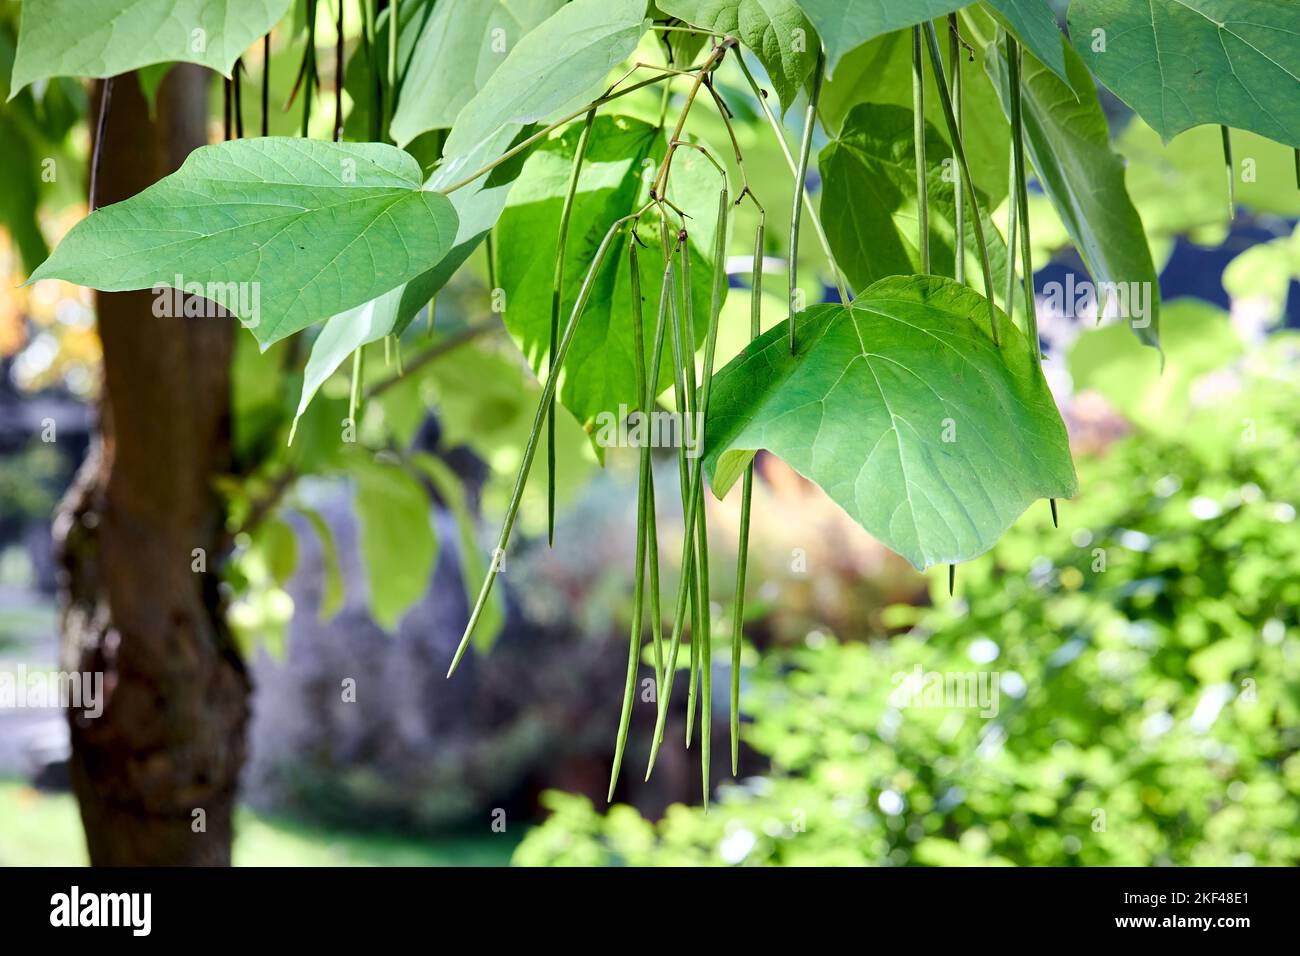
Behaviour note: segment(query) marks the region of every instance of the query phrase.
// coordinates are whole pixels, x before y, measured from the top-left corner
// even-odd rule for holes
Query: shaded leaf
[[[904,30],[891,32],[862,45],[843,58],[834,77],[823,86],[820,114],[829,131],[838,130],[853,107],[864,102],[889,104],[906,108],[910,116],[913,104],[910,33]],[[975,63],[963,62],[964,146],[976,187],[986,194],[992,210],[1007,196],[1009,176],[1009,127],[1004,121],[987,121],[1001,111],[998,95],[982,66],[985,52],[981,45],[974,44]],[[926,70],[926,119],[945,141],[940,155],[951,156],[946,123],[932,70]]]
[[[1206,123],[1246,129],[1297,148],[1300,143],[1300,4],[1265,0],[1152,0],[1138,5],[1127,0],[1074,0],[1069,9],[1069,26],[1074,47],[1098,79],[1140,114],[1167,141],[1184,129]]]
[[[517,128],[577,109],[603,92],[608,73],[634,51],[645,29],[646,0],[573,0],[523,37],[478,92],[458,114],[444,149],[445,156],[456,158],[473,151],[504,128]]]
[[[396,626],[402,615],[426,593],[436,563],[437,542],[430,515],[430,502],[421,484],[400,467],[360,456],[349,464],[356,481],[356,506],[360,529],[360,551],[367,573],[371,614],[382,627],[391,630]]]
[[[235,60],[256,40],[278,22],[288,8],[289,0],[57,0],[26,0],[22,6],[22,17],[10,98],[30,83],[53,76],[110,77],[165,60],[199,63],[229,77]]]
[[[460,479],[444,460],[421,452],[413,460],[425,473],[456,522],[459,540],[460,572],[469,607],[473,606],[486,575],[488,564],[477,536],[475,521],[468,508],[465,489]],[[501,590],[494,590],[479,618],[475,634],[475,648],[483,653],[489,651],[499,635],[505,623],[505,611]]]
[[[401,85],[401,93],[390,129],[393,139],[402,146],[424,131],[451,127],[459,112],[484,85],[523,36],[558,10],[564,0],[440,0],[413,40],[413,51]]]
[[[326,621],[334,617],[342,607],[344,596],[344,587],[336,541],[332,531],[325,519],[319,512],[313,509],[298,507],[297,510],[309,521],[317,535],[321,549],[321,559],[323,574],[322,595],[319,611],[319,620]]]
[[[885,276],[921,273],[913,123],[911,111],[900,107],[863,103],[851,110],[837,137],[824,148],[817,163],[823,177],[821,216],[836,259],[853,287],[863,289]],[[955,165],[939,132],[926,123],[926,148],[930,237],[931,273],[938,275],[953,275],[955,254]],[[1005,297],[1007,258],[1005,242],[989,218],[987,197],[979,193],[985,236],[988,243],[994,283],[994,301]],[[965,248],[968,274],[978,288],[982,273],[972,218],[967,217]]]
[[[809,76],[815,64],[819,41],[815,29],[794,0],[658,0],[658,7],[665,13],[697,27],[736,37],[756,55],[771,79],[783,109],[788,109]]]

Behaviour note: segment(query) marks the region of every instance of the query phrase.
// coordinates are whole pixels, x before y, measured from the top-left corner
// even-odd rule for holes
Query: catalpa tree
[[[433,328],[436,297],[482,246],[494,311],[535,373],[540,391],[495,546],[479,546],[453,475],[427,454],[350,464],[373,504],[360,506],[376,618],[391,625],[424,590],[434,551],[425,526],[401,558],[387,553],[383,532],[416,525],[428,499],[411,474],[430,479],[460,509],[473,607],[450,674],[480,630],[485,647],[501,619],[491,600],[530,477],[546,482],[546,525],[553,541],[563,433],[617,419],[633,427],[668,409],[685,424],[675,450],[683,529],[676,587],[661,590],[653,442],[640,439],[631,636],[610,793],[619,774],[643,656],[652,668],[658,714],[647,775],[654,765],[683,654],[690,716],[698,703],[705,801],[710,788],[711,582],[705,494],[741,496],[739,563],[731,616],[731,761],[735,771],[747,545],[756,454],[772,453],[818,486],[868,531],[922,571],[977,559],[1036,500],[1053,510],[1078,490],[1065,428],[1041,370],[1028,183],[1035,179],[1092,278],[1101,310],[1120,316],[1144,346],[1160,349],[1157,272],[1098,98],[1102,83],[1165,139],[1202,123],[1221,127],[1230,189],[1232,128],[1300,148],[1300,6],[1276,0],[1073,0],[1066,36],[1045,0],[391,0],[388,4],[271,0],[25,0],[9,95],[62,76],[103,78],[89,213],[32,273],[114,293],[133,289],[204,296],[238,319],[265,355],[253,374],[274,381],[286,373],[277,348],[306,336],[287,436],[298,443],[319,389],[337,374],[352,379],[343,440],[376,387],[397,396],[396,376],[366,379],[365,347],[396,349],[419,315]],[[196,63],[226,76],[225,141],[193,150],[175,172],[127,199],[95,208],[94,173],[112,125],[111,94],[129,70],[151,96],[171,63]],[[302,48],[292,91],[302,107],[301,136],[267,136],[270,36],[274,26]],[[243,129],[243,59],[261,63],[262,136]],[[748,323],[735,332],[720,321],[732,276],[749,297]],[[335,41],[333,108],[320,82],[319,33]],[[333,138],[311,138],[326,115]],[[749,342],[720,355],[720,340]]]

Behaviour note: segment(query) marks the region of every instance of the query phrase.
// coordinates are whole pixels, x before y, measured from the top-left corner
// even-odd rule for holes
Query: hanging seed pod
[[[387,139],[391,140],[391,123],[395,110],[398,90],[396,69],[399,25],[399,0],[391,0],[389,7],[389,16],[386,95],[384,103],[384,132]]]
[[[1010,199],[1008,207],[1007,248],[1007,280],[1005,300],[1005,312],[1009,321],[1013,321],[1014,311],[1014,294],[1016,286],[1016,271],[1015,252],[1017,240],[1018,215],[1017,210],[1018,206],[1017,189],[1018,176],[1015,145],[1013,141],[1009,146],[1009,174],[1008,195]]]
[[[714,276],[710,319],[706,337],[702,384],[699,397],[699,422],[707,422],[714,358],[716,349],[718,317],[725,274],[725,245],[727,214],[729,207],[728,191],[724,183],[719,199],[719,209],[713,258]],[[689,585],[685,573],[679,585],[672,633],[666,662],[664,686],[658,704],[658,713],[646,778],[650,777],[661,744],[684,622]],[[692,458],[682,558],[683,568],[687,567],[691,559],[692,541],[700,508],[703,470],[703,453]],[[702,452],[706,438],[703,425],[696,439]],[[704,786],[706,793],[709,785],[706,762]],[[702,759],[706,759],[707,747],[702,749]]]
[[[335,68],[335,141],[339,142],[343,141],[343,113],[344,63],[344,3],[339,0],[337,11],[336,25]]]
[[[576,146],[569,181],[562,209],[558,230],[555,267],[553,277],[547,376],[558,375],[559,367],[554,363],[558,342],[564,273],[564,259],[570,222],[582,165],[596,115],[594,108],[588,112]],[[547,416],[547,531],[548,545],[553,547],[556,503],[556,478],[555,437],[556,419],[555,404],[552,400]],[[635,261],[635,248],[631,255]],[[639,290],[639,275],[636,284]]]
[[[695,403],[695,389],[693,301],[690,290],[690,271],[689,246],[685,228],[678,233],[676,248],[680,257],[682,300],[680,308],[675,294],[672,301],[673,315],[674,391],[676,412],[683,422],[691,421]],[[700,632],[700,605],[698,569],[695,547],[693,543],[689,567],[684,566],[682,572],[690,581],[690,600],[691,642],[686,729],[686,747],[690,746],[694,721],[695,701],[698,670],[698,644],[696,639]],[[687,496],[690,485],[689,470],[684,442],[678,444],[679,481],[684,517],[689,507]],[[670,258],[674,247],[669,240],[670,230],[665,220],[661,225],[663,248]]]
[[[269,136],[269,100],[271,56],[271,35],[269,31],[263,38],[263,67],[261,91],[261,135],[265,137]]]
[[[1227,181],[1228,221],[1232,222],[1235,218],[1235,174],[1230,131],[1228,126],[1220,126]]]
[[[1021,74],[1021,51],[1018,42],[1009,34],[1005,36],[1010,98],[1014,185],[1013,204],[1018,212],[1021,260],[1027,316],[1027,332],[1035,358],[1041,363],[1041,347],[1038,330],[1036,302],[1033,280],[1032,248],[1028,208],[1027,171],[1025,163]],[[1056,499],[1052,498],[1049,503],[1054,528],[1059,527]],[[1009,260],[1014,263],[1014,246],[1009,244]]]
[[[755,462],[751,460],[743,476],[732,633],[729,713],[730,717],[731,769],[734,778],[738,771],[740,669],[742,647],[746,576]],[[761,310],[765,214],[761,211],[756,233],[752,267],[750,341],[754,341],[761,333]]]
[[[963,81],[961,39],[957,13],[950,13],[947,19],[949,42],[949,57],[951,73],[950,97],[953,102],[959,136],[964,136]],[[965,207],[963,191],[959,182],[954,190],[955,266],[955,281],[965,284],[965,237],[964,233]]]
[[[800,224],[803,205],[803,198],[812,138],[823,79],[824,65],[824,53],[819,43],[812,79],[813,83],[806,112],[795,179],[790,242],[789,247],[789,287],[787,305],[790,314],[789,331],[789,347],[792,355],[796,353],[795,305],[796,297]]]
[[[946,84],[943,64],[932,22],[923,26],[930,61],[954,152],[958,161],[960,178],[964,184],[971,211],[971,218],[981,259],[984,285],[983,290],[989,304],[991,332],[994,343],[999,345],[998,315],[994,300],[990,261],[972,177]]]
[[[612,801],[626,746],[639,666],[644,607],[647,548],[652,537],[649,529],[653,524],[653,478],[651,466],[651,444],[647,437],[640,450],[637,527],[634,577],[635,587],[627,671],[608,797]],[[634,237],[629,244],[630,282],[635,365],[639,399],[638,411],[646,422],[654,401],[654,388],[648,383],[657,381],[669,300],[674,294],[671,256],[663,274],[656,326],[654,356],[651,360],[651,376],[647,378],[644,351],[644,335],[640,276],[636,241]],[[652,602],[652,614],[658,607],[657,592]],[[656,658],[656,680],[662,666]],[[652,580],[652,590],[657,590],[657,580]]]
[[[1013,167],[1016,176],[1014,199],[1018,212],[1021,260],[1027,316],[1027,334],[1035,357],[1041,362],[1041,356],[1033,281],[1032,249],[1028,211],[1027,174],[1025,162],[1021,81],[1021,54],[1018,42],[1008,34],[1006,40],[1010,94]],[[1014,249],[1009,247],[1009,259],[1014,257]]]
[[[555,376],[547,376],[519,471],[493,557],[478,597],[448,671],[448,678],[452,675],[464,654],[483,611],[500,568],[500,559],[504,554],[519,507],[544,424],[547,409],[554,396],[557,380]],[[599,246],[585,276],[557,352],[556,365],[561,366],[573,340],[579,320],[592,293],[599,270],[618,231],[638,214],[634,214],[618,220],[610,227]]]
[[[925,139],[925,100],[922,28],[915,25],[912,29],[912,73],[914,128],[914,151],[916,168],[918,223],[918,248],[922,273],[929,274],[931,270],[928,214],[929,210]]]

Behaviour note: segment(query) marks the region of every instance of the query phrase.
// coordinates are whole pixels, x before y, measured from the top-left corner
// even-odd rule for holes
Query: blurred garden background
[[[758,459],[743,656],[740,774],[725,768],[726,693],[715,694],[714,800],[702,810],[697,745],[684,751],[685,700],[675,706],[655,778],[639,780],[655,715],[648,701],[634,709],[627,766],[611,807],[605,801],[625,665],[635,530],[636,452],[612,449],[602,467],[573,419],[561,421],[557,547],[545,543],[545,488],[530,486],[501,585],[497,639],[444,679],[467,615],[466,564],[489,552],[540,390],[489,304],[489,264],[479,252],[437,298],[437,336],[430,345],[423,316],[404,335],[405,369],[376,342],[366,359],[384,386],[365,404],[361,442],[420,469],[415,497],[383,467],[340,463],[330,447],[347,402],[347,376],[330,377],[286,446],[300,385],[265,375],[265,361],[302,362],[289,341],[260,356],[251,335],[239,337],[234,367],[235,449],[265,464],[223,489],[238,520],[275,491],[274,516],[237,539],[224,579],[231,623],[250,662],[254,693],[233,854],[236,865],[1294,865],[1300,862],[1300,208],[1291,149],[1236,131],[1235,158],[1252,162],[1229,217],[1218,129],[1200,126],[1167,143],[1116,100],[1103,100],[1161,278],[1163,359],[1116,323],[1055,311],[1045,288],[1087,275],[1044,196],[1030,197],[1045,369],[1070,431],[1081,493],[1059,504],[1059,529],[1042,501],[990,553],[957,569],[953,598],[943,568],[925,578],[871,539],[820,491],[770,455]],[[55,80],[4,105],[0,125],[0,667],[58,668],[58,565],[50,542],[53,514],[93,440],[100,382],[93,293],[55,280],[22,286],[35,264],[86,211],[87,91],[78,82]],[[57,707],[0,709],[0,865],[84,864],[87,853],[67,778],[68,728]],[[715,687],[727,686],[738,496],[708,503],[714,558]],[[996,674],[997,707],[907,705],[895,693],[906,674]],[[785,196],[790,173],[741,91],[733,96],[751,177]],[[718,365],[743,347],[749,314],[748,259],[731,276]],[[657,461],[664,554],[674,554],[675,460]],[[284,102],[305,41],[289,29],[274,44]],[[15,18],[0,13],[0,77],[9,76]],[[45,183],[32,175],[47,155],[80,174]],[[764,321],[783,319],[783,295],[770,294]],[[416,593],[409,603],[377,589],[375,580]],[[783,286],[781,252],[773,249],[772,288]],[[653,116],[657,92],[627,105]],[[784,120],[797,137],[801,111]]]

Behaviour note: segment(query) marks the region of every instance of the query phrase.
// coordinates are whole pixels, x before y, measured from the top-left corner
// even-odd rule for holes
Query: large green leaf
[[[559,221],[579,130],[573,127],[549,141],[529,158],[511,193],[498,234],[498,275],[506,296],[505,323],[536,371],[545,369],[550,337],[551,299]],[[646,203],[649,185],[643,174],[654,170],[666,149],[666,135],[650,124],[622,116],[598,118],[593,127],[574,204],[566,250],[561,322],[566,323],[594,251],[612,222],[637,210]],[[630,273],[625,242],[619,242],[605,260],[567,357],[558,398],[589,430],[600,412],[618,413],[620,403],[635,408],[637,400],[631,319]],[[677,150],[669,179],[668,197],[690,215],[691,280],[697,340],[703,340],[712,279],[711,254],[720,180],[717,171],[695,150]],[[646,246],[639,254],[645,309],[646,349],[650,347],[663,269],[657,222],[647,219],[638,232]],[[662,386],[672,381],[671,361],[662,362]]]
[[[914,138],[912,111],[900,107],[865,103],[852,109],[837,135],[822,151],[817,164],[823,178],[821,217],[835,257],[853,287],[863,289],[885,276],[913,274],[923,272],[919,249]],[[929,209],[931,272],[937,275],[953,275],[955,255],[955,210],[953,165],[945,142],[928,122],[926,126],[926,150]],[[995,301],[1005,297],[1007,258],[1005,242],[987,215],[987,196],[979,196],[993,274]],[[966,217],[966,271],[973,284],[982,289],[982,272],[972,217]]]
[[[284,15],[290,0],[63,0],[27,0],[23,4],[17,57],[14,65],[10,98],[29,83],[55,76],[110,77],[165,60],[200,63],[228,76],[236,59]]]
[[[393,334],[400,335],[478,246],[502,213],[516,171],[512,169],[499,176],[485,177],[450,194],[449,199],[457,214],[457,231],[454,245],[433,268],[369,301],[328,319],[314,342],[304,374],[304,380],[295,421],[303,415],[316,392],[355,349]],[[507,128],[484,144],[473,156],[499,155],[506,147],[509,137]],[[447,186],[455,173],[441,167],[430,176],[425,188],[435,190]]]
[[[367,572],[371,614],[382,627],[392,629],[408,609],[426,593],[436,563],[437,541],[431,520],[431,503],[421,484],[400,467],[360,455],[352,461],[350,467],[356,481],[356,507],[360,528],[360,553]]]
[[[483,86],[519,40],[562,6],[564,0],[440,0],[416,37],[413,52],[402,83],[397,109],[392,119],[391,134],[403,146],[425,131],[451,127],[459,112]]]
[[[1064,46],[1070,82],[1069,86],[1034,58],[1024,58],[1021,74],[1023,114],[1026,148],[1040,181],[1096,284],[1147,283],[1150,314],[1146,316],[1125,316],[1140,341],[1159,348],[1159,296],[1158,279],[1141,220],[1126,190],[1123,161],[1110,148],[1109,129],[1090,74],[1074,51]],[[1009,117],[1010,107],[1005,56],[993,41],[986,48],[985,65],[1003,98],[1004,109]]]
[[[56,277],[109,292],[198,282],[206,287],[238,284],[224,304],[248,324],[263,347],[322,319],[361,304],[429,270],[451,250],[459,224],[448,197],[421,187],[421,174],[416,160],[392,146],[275,138],[225,142],[195,150],[177,172],[130,199],[98,210],[75,227],[31,279]]]
[[[912,111],[911,36],[905,29],[881,36],[855,49],[841,60],[834,77],[827,81],[822,92],[820,114],[829,132],[839,129],[852,108],[862,102],[892,104]],[[1007,196],[1009,176],[1009,126],[999,118],[1000,104],[996,90],[981,65],[986,51],[976,43],[973,52],[975,63],[963,62],[964,147],[976,186],[987,195],[992,209]],[[926,117],[945,140],[941,155],[951,157],[946,122],[932,70],[926,70]]]
[[[826,48],[828,74],[832,75],[842,57],[850,51],[875,37],[945,15],[965,6],[971,0],[798,0],[799,5],[816,28]]]
[[[967,560],[985,552],[1032,501],[1045,497],[1071,498],[1077,487],[1065,429],[1031,346],[1003,319],[1000,350],[991,340],[986,299],[950,280],[921,276],[888,278],[865,290],[849,307],[822,305],[798,314],[798,355],[790,355],[785,321],[764,334],[716,376],[706,435],[706,467],[715,495],[723,496],[758,449],[768,450],[817,483],[863,527],[918,568]]]
[[[1047,0],[986,0],[992,16],[1016,37],[1037,59],[1050,68],[1063,80],[1068,80],[1067,71],[1062,49],[1062,35],[1053,12]]]
[[[1209,123],[1250,130],[1293,147],[1300,145],[1300,5],[1290,0],[1148,0],[1142,4],[1126,0],[1075,0],[1069,8],[1069,23],[1073,44],[1094,74],[1168,140],[1188,127]]]
[[[645,29],[646,0],[573,0],[524,36],[457,116],[443,153],[455,159],[474,150],[505,127],[519,127],[553,118],[579,108],[603,92],[609,72],[633,52]]]
[[[739,38],[756,55],[771,79],[783,108],[788,109],[814,67],[819,43],[815,29],[794,0],[659,0],[658,5],[663,12],[699,27]]]

